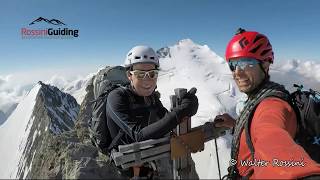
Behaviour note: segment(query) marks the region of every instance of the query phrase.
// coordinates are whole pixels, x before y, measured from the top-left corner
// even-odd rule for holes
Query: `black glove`
[[[195,88],[191,88],[183,98],[182,97],[181,104],[177,107],[172,110],[175,111],[179,120],[180,120],[185,117],[190,117],[196,114],[196,113],[198,109],[199,104],[198,103],[198,99],[196,95],[195,94],[197,89]]]

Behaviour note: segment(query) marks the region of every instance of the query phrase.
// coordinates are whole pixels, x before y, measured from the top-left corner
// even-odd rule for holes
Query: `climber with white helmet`
[[[169,111],[163,106],[159,98],[160,94],[155,90],[157,86],[157,80],[159,72],[159,59],[156,53],[152,48],[145,46],[136,46],[129,51],[124,64],[130,84],[126,87],[120,87],[110,92],[107,99],[106,112],[107,120],[106,124],[112,138],[113,139],[118,139],[116,143],[113,144],[113,148],[117,149],[118,145],[129,144],[149,139],[161,138],[168,134],[171,131],[182,121],[184,117],[190,117],[196,114],[198,107],[198,100],[194,93],[189,93],[181,100],[181,105]],[[140,166],[124,169],[119,168],[119,171],[127,177],[145,177],[150,178],[155,175],[155,170],[147,163]],[[166,178],[170,178],[173,176],[169,176]]]

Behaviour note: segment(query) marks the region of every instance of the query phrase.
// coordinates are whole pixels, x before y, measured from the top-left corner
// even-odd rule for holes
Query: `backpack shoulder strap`
[[[254,154],[255,152],[252,140],[251,138],[250,129],[253,117],[256,109],[261,102],[265,99],[271,97],[275,97],[283,100],[289,103],[290,106],[293,107],[291,97],[290,99],[290,94],[286,93],[288,92],[278,91],[270,91],[272,92],[267,92],[269,93],[264,96],[266,97],[262,99],[256,103],[252,111],[250,112],[249,117],[247,123],[246,123],[244,128],[246,137],[246,142],[250,151],[252,159],[254,159]]]
[[[112,149],[113,148],[117,145],[118,141],[121,139],[124,134],[123,130],[120,128],[119,127],[119,131],[118,133],[113,139],[108,147],[108,149],[109,153]],[[129,106],[131,109],[132,104],[136,101],[135,100],[132,94],[131,93],[130,91],[129,93],[129,88],[125,86],[120,86],[118,87],[122,90],[121,91],[127,95],[128,95],[129,101]]]
[[[122,129],[120,128],[118,133],[113,139],[108,147],[108,151],[109,153],[112,149],[118,142],[123,135],[124,133]]]

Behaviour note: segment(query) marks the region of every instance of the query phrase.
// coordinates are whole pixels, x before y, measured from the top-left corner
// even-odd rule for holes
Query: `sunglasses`
[[[237,66],[240,70],[244,70],[249,67],[250,68],[254,67],[256,65],[261,63],[257,60],[253,58],[240,58],[242,59],[233,60],[229,60],[228,64],[230,69],[232,72],[236,70]]]
[[[148,76],[151,80],[152,79],[156,79],[158,76],[159,70],[152,70],[148,71],[138,70],[133,70],[135,71],[130,71],[131,74],[136,76],[139,79],[145,79],[148,74]]]

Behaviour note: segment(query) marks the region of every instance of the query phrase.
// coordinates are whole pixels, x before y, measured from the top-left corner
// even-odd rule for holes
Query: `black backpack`
[[[89,127],[90,137],[93,144],[95,146],[104,154],[108,154],[110,151],[116,144],[123,134],[120,130],[118,134],[114,139],[112,139],[109,131],[107,126],[106,115],[106,106],[107,98],[110,92],[115,89],[119,87],[124,88],[130,83],[127,77],[125,68],[121,66],[113,66],[111,67],[107,67],[104,69],[100,70],[93,80],[93,88],[95,101],[94,99],[93,103],[92,117],[89,123]]]
[[[294,87],[298,87],[296,91],[290,94],[292,100],[293,106],[297,115],[298,123],[298,131],[295,140],[298,144],[302,146],[312,159],[319,163],[320,163],[320,93],[311,89],[307,91],[302,91],[303,85],[297,86],[299,85],[294,84]]]

